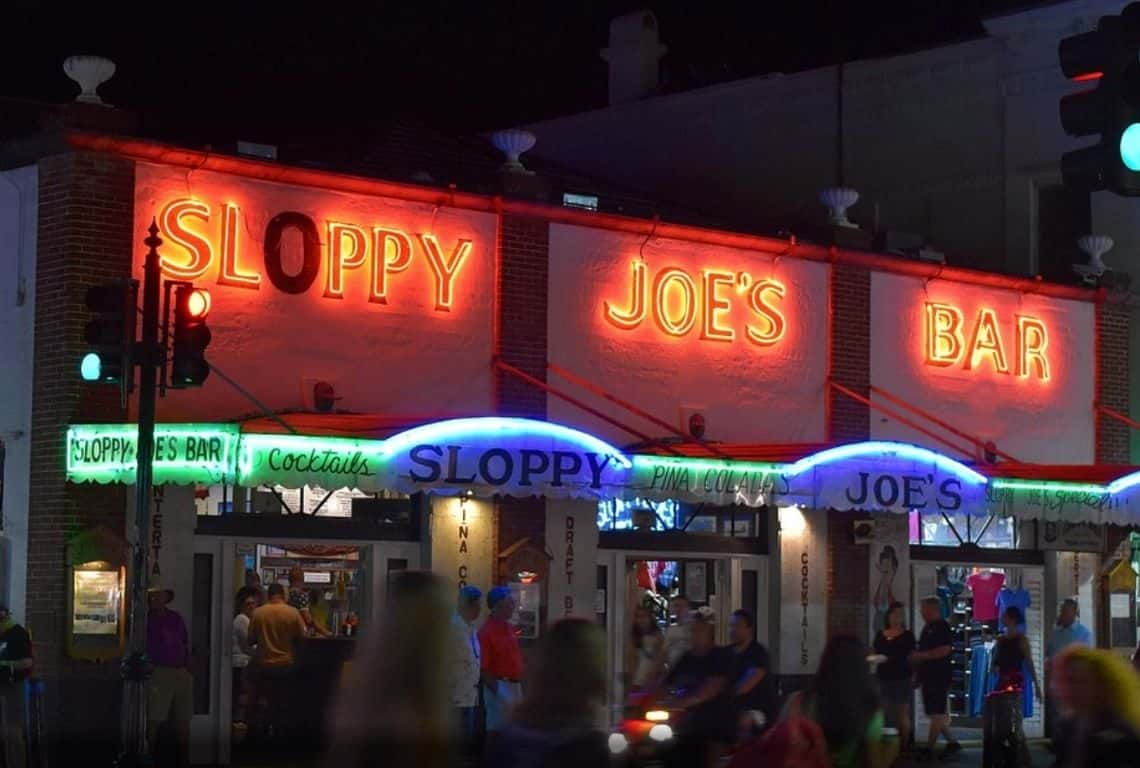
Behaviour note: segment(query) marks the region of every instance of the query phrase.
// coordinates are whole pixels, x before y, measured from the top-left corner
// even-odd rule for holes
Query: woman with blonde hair
[[[597,726],[606,695],[605,655],[604,638],[596,624],[585,619],[567,618],[555,623],[540,641],[537,656],[528,668],[524,696],[515,709],[511,723],[491,746],[488,764],[500,768],[570,768],[607,765],[609,760],[606,734]]]
[[[1133,768],[1140,765],[1140,678],[1126,661],[1107,651],[1075,645],[1067,649],[1054,660],[1052,684],[1067,724],[1067,737],[1059,744],[1057,765],[1061,768]]]
[[[381,764],[388,768],[450,768],[457,764],[459,754],[448,683],[449,632],[452,604],[442,579],[428,572],[410,571],[401,574],[389,587],[388,604],[380,620],[360,634],[351,672],[345,674],[333,722],[333,737],[327,765],[339,768],[359,768]]]

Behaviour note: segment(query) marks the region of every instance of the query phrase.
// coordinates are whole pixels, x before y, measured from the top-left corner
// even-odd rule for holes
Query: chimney
[[[656,93],[659,85],[659,61],[668,49],[659,42],[657,19],[651,11],[644,10],[615,18],[610,22],[609,37],[609,46],[600,52],[601,56],[609,65],[608,99],[610,106],[640,100]]]

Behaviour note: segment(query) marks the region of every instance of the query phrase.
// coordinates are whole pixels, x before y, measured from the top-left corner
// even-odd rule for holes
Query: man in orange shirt
[[[291,685],[295,656],[295,644],[307,634],[307,627],[299,611],[287,604],[284,586],[275,583],[269,586],[267,603],[254,611],[249,625],[249,638],[256,646],[256,673],[258,693],[266,698],[269,711],[268,734],[277,746],[284,746],[283,742],[288,740],[291,720],[293,690]],[[256,712],[256,702],[252,703]]]
[[[507,723],[511,708],[521,697],[521,683],[523,671],[523,660],[516,632],[509,622],[515,610],[515,602],[508,587],[496,587],[488,592],[487,601],[490,614],[478,634],[481,652],[481,663],[486,713],[486,731],[491,732],[501,730]]]

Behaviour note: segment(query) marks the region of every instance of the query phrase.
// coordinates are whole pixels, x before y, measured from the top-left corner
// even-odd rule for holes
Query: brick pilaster
[[[1127,416],[1130,410],[1129,395],[1129,315],[1127,306],[1098,301],[1096,308],[1097,359],[1096,363],[1097,403]],[[1097,463],[1118,464],[1130,464],[1130,440],[1129,427],[1112,418],[1097,414],[1095,457]]]
[[[851,513],[830,511],[828,515],[828,566],[827,583],[828,605],[828,634],[844,633],[853,634],[865,642],[871,638],[865,637],[869,621],[869,549],[867,545],[855,544],[852,522],[855,518]]]
[[[865,269],[842,264],[832,264],[830,281],[830,373],[832,381],[868,398],[870,382],[870,272]],[[868,407],[833,389],[829,394],[829,411],[828,435],[831,441],[841,443],[868,440],[870,423]]]
[[[47,682],[45,716],[49,742],[60,746],[59,764],[101,761],[117,742],[117,664],[76,663],[65,657],[66,541],[79,530],[103,525],[121,533],[124,529],[126,486],[69,486],[65,479],[65,433],[70,422],[110,422],[126,420],[117,389],[83,384],[77,368],[84,349],[85,293],[88,286],[130,275],[133,251],[134,165],[129,161],[93,154],[62,154],[39,161],[39,206],[36,286],[34,387],[31,438],[32,461],[28,533],[27,622],[35,644],[38,672]]]
[[[499,253],[496,354],[500,360],[541,381],[546,382],[549,260],[549,222],[515,216],[503,216],[500,220],[498,249]],[[499,552],[525,536],[540,549],[545,547],[545,502],[541,499],[506,499],[497,500],[494,550],[496,554],[495,573],[500,581],[508,576],[500,571]],[[499,369],[496,373],[495,408],[499,414],[545,419],[547,414],[547,397],[546,392]]]

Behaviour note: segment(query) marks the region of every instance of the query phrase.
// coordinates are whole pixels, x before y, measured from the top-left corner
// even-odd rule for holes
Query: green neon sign
[[[241,440],[240,456],[238,460],[238,476],[240,484],[249,487],[264,485],[283,485],[287,487],[297,487],[307,484],[331,488],[358,487],[363,483],[369,487],[376,485],[384,460],[384,441],[268,434],[244,434]]]
[[[1081,483],[1073,483],[1058,481],[1038,481],[1007,479],[995,479],[990,481],[991,488],[998,490],[1057,492],[1102,495],[1110,494],[1109,488],[1104,485]]]
[[[235,478],[235,464],[239,433],[238,425],[202,424],[163,424],[155,426],[154,483],[192,484],[196,483],[209,484]],[[107,424],[103,425],[74,425],[68,429],[66,467],[68,479],[73,482],[118,483],[134,483],[137,467],[137,424]]]
[[[651,455],[634,455],[632,459],[634,466],[651,469],[676,467],[696,471],[722,471],[729,470],[742,473],[778,473],[789,465],[772,463],[728,460],[705,459],[682,457],[671,457]]]

